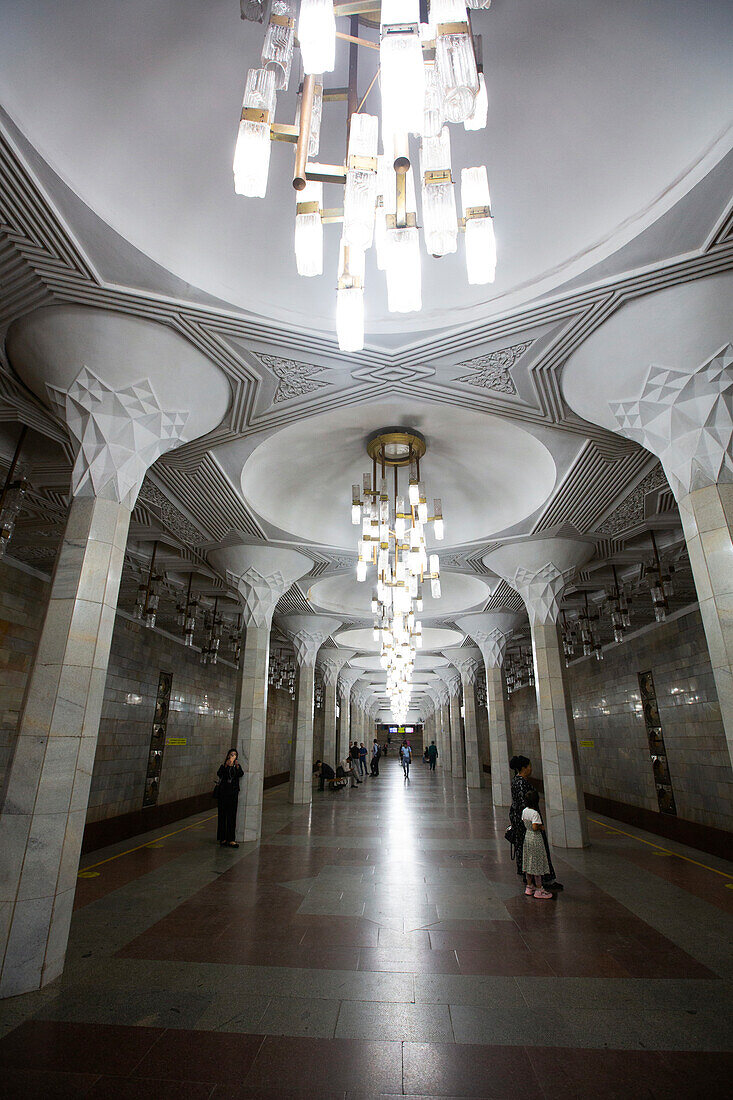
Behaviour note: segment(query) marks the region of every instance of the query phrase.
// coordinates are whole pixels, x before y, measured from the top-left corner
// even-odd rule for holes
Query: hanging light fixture
[[[613,563],[612,567],[614,586],[609,601],[611,624],[614,634],[614,641],[619,642],[624,640],[625,633],[630,624],[628,601],[619,582],[616,566]]]
[[[229,644],[234,664],[238,667],[241,656],[242,632],[242,616],[238,613],[235,626],[231,629],[229,637]]]
[[[376,582],[371,601],[374,637],[380,644],[380,663],[387,675],[387,691],[395,721],[404,722],[409,708],[412,676],[416,651],[422,646],[422,625],[419,617],[423,606],[422,585],[430,580],[432,598],[440,598],[440,563],[437,553],[427,554],[426,534],[432,524],[434,537],[442,540],[444,529],[441,500],[433,501],[433,515],[429,517],[426,490],[420,474],[420,462],[426,451],[425,438],[413,430],[388,429],[375,434],[368,440],[367,451],[372,460],[372,472],[363,474],[362,485],[352,485],[351,519],[360,529],[356,580],[365,582],[369,567],[376,567]],[[408,484],[400,486],[399,469],[408,470]],[[387,467],[393,470],[393,478],[387,478]]]
[[[654,556],[654,564],[648,578],[651,598],[656,621],[661,622],[665,620],[669,609],[669,598],[672,593],[672,576],[663,572],[661,559],[654,531],[650,530],[651,539]]]
[[[202,665],[216,665],[218,661],[219,650],[223,631],[223,619],[218,613],[218,596],[214,602],[214,607],[208,622],[208,632],[201,649],[200,661]]]
[[[297,192],[295,238],[296,271],[308,279],[323,274],[323,223],[342,222],[336,301],[336,329],[340,349],[350,354],[364,349],[364,253],[376,244],[378,268],[385,271],[389,312],[418,312],[422,308],[420,234],[412,170],[411,139],[420,145],[423,240],[428,253],[440,257],[456,251],[459,231],[465,231],[467,278],[472,285],[493,282],[497,262],[486,167],[463,169],[461,179],[463,218],[458,219],[448,124],[460,124],[471,131],[486,127],[488,96],[482,63],[480,37],[473,35],[464,0],[430,0],[428,22],[420,22],[420,0],[385,0],[361,19],[351,5],[327,0],[300,0],[297,32],[304,74],[295,125],[275,123],[277,92],[288,87],[296,37],[294,0],[273,0],[259,67],[248,72],[234,160],[235,191],[249,197],[265,197],[272,141],[295,144],[293,184]],[[325,164],[311,159],[318,155],[323,106],[347,98],[346,159],[340,164]],[[322,74],[334,70],[336,38],[349,40],[349,88],[324,89]],[[361,99],[358,87],[358,56],[363,49],[379,52],[379,70]],[[381,117],[361,111],[378,75],[381,89]],[[343,207],[323,207],[323,184],[344,187]],[[372,27],[379,13],[379,41],[360,36],[360,26]],[[350,18],[348,32],[336,30],[338,18]],[[469,7],[488,7],[488,0],[470,0]],[[378,157],[380,130],[383,153]]]
[[[155,563],[158,546],[157,539],[153,545],[147,581],[143,584],[141,583],[138,587],[136,602],[133,612],[134,617],[143,621],[146,627],[151,628],[155,626],[161,590],[161,579],[155,572]]]
[[[27,431],[27,427],[23,424],[8,470],[0,495],[0,559],[4,555],[13,535],[17,518],[21,510],[23,500],[27,491],[27,480],[23,477],[16,477],[16,473]]]
[[[568,623],[565,611],[563,609],[562,614],[562,637],[563,651],[565,662],[565,666],[568,667],[575,654],[575,640],[572,625]]]
[[[178,605],[178,616],[177,621],[183,632],[185,647],[192,647],[194,643],[194,637],[196,626],[196,619],[198,608],[198,597],[192,594],[192,584],[193,574],[189,574],[189,579],[185,601]]]

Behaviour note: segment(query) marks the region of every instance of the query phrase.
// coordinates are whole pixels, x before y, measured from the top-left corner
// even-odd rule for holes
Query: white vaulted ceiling
[[[491,311],[544,293],[603,259],[645,229],[708,172],[729,145],[725,135],[732,92],[729,50],[733,27],[733,9],[727,0],[708,0],[703,6],[666,0],[555,0],[550,4],[496,0],[488,12],[473,12],[474,28],[482,34],[490,109],[488,129],[472,135],[451,127],[456,164],[488,163],[500,259],[495,287],[467,287],[461,254],[437,260],[424,256],[424,312],[406,317],[387,314],[383,280],[370,263],[367,273],[367,327],[372,336],[432,330],[485,317]],[[37,150],[81,199],[136,248],[189,284],[235,306],[307,329],[333,330],[337,227],[330,227],[324,277],[299,280],[292,255],[294,197],[290,181],[293,151],[282,144],[273,149],[269,191],[266,200],[237,198],[232,188],[232,154],[246,71],[259,57],[263,27],[240,21],[237,0],[89,0],[11,0],[3,5],[0,41],[0,101]],[[325,144],[323,159],[341,159],[343,103],[327,108],[327,120],[338,117],[338,138]],[[289,93],[279,98],[278,118],[293,121],[295,75]],[[345,65],[347,44],[340,43],[339,64]],[[339,204],[335,191],[325,205]]]
[[[461,253],[438,260],[423,255],[423,313],[387,315],[382,274],[367,266],[367,347],[357,356],[341,355],[333,340],[336,226],[328,226],[325,276],[299,280],[293,262],[292,148],[273,145],[268,199],[243,199],[233,193],[231,162],[246,70],[258,57],[264,28],[240,21],[237,0],[6,0],[0,8],[0,343],[12,320],[49,301],[104,307],[119,317],[156,318],[216,365],[231,407],[217,431],[154,464],[135,508],[121,606],[130,607],[154,539],[177,593],[193,571],[196,589],[226,593],[208,551],[239,540],[301,550],[314,568],[281,599],[279,613],[338,613],[346,625],[336,642],[369,655],[354,659],[366,682],[382,683],[368,608],[373,571],[363,585],[354,580],[358,529],[350,525],[350,489],[370,466],[364,447],[370,432],[396,424],[422,430],[429,445],[422,472],[430,496],[442,498],[447,538],[439,545],[444,596],[426,601],[424,646],[415,667],[426,674],[447,660],[428,651],[462,643],[453,618],[469,610],[523,607],[519,595],[488,572],[484,560],[497,545],[570,525],[595,540],[595,557],[577,583],[601,594],[615,554],[640,564],[646,520],[680,525],[664,475],[652,455],[618,436],[607,406],[618,384],[630,382],[642,327],[645,356],[686,354],[692,334],[676,301],[705,296],[704,286],[733,265],[733,219],[730,202],[733,5],[727,0],[695,5],[664,0],[554,0],[550,3],[497,0],[471,17],[483,40],[490,108],[488,130],[471,134],[451,127],[455,165],[488,164],[499,254],[496,285],[468,288]],[[1,479],[21,423],[27,423],[31,491],[12,546],[21,559],[50,571],[68,507],[70,452],[65,428],[19,384],[0,350],[0,454]],[[322,160],[343,161],[343,103],[327,108],[326,127],[337,118],[338,140],[325,137]],[[201,390],[188,375],[172,379],[173,395]],[[293,121],[293,91],[279,100],[278,121]],[[344,84],[345,43],[340,43],[334,84]],[[371,79],[368,56],[359,80],[362,95]],[[342,204],[335,189],[325,205]]]

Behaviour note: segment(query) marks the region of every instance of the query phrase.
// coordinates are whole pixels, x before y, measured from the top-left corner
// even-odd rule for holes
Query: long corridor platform
[[[504,838],[505,814],[495,817],[488,790],[467,795],[463,784],[416,762],[408,785],[395,759],[385,759],[379,776],[351,791],[314,793],[312,808],[289,807],[285,786],[266,794],[262,843],[229,850],[216,846],[214,811],[83,858],[65,976],[45,990],[0,1003],[0,1097],[202,1098],[359,1098],[387,1096],[501,1098],[705,1097],[728,1094],[733,1076],[731,1001],[733,970],[733,865],[607,819],[591,818],[592,847],[581,851],[555,851],[555,867],[566,889],[550,902],[523,896]]]

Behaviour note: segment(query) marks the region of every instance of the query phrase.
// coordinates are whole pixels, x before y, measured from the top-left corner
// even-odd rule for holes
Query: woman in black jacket
[[[238,762],[238,752],[235,748],[228,752],[225,763],[218,768],[218,816],[217,839],[222,847],[226,846],[234,848],[238,848],[235,838],[237,810],[240,780],[243,775],[243,770]]]

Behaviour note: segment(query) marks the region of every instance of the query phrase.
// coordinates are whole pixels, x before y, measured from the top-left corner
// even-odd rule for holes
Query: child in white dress
[[[526,806],[522,813],[522,821],[526,830],[523,848],[523,870],[527,877],[526,895],[541,899],[551,899],[553,895],[544,889],[541,875],[549,873],[549,865],[541,832],[545,829],[539,810],[539,794],[534,788],[525,795]]]

